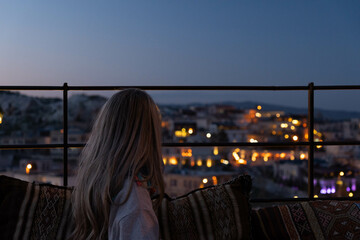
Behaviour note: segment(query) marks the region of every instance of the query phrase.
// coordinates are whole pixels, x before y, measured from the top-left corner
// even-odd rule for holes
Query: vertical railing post
[[[63,146],[63,185],[66,186],[68,185],[68,84],[66,83],[64,83],[63,88]]]
[[[308,84],[308,139],[309,143],[308,150],[308,195],[310,199],[314,199],[314,146],[314,95],[314,84],[313,82]]]

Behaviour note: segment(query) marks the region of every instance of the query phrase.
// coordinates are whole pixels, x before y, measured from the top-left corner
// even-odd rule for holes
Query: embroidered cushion
[[[171,239],[185,239],[189,240],[194,239],[250,239],[250,216],[249,193],[251,189],[251,180],[250,176],[244,175],[236,178],[224,184],[209,187],[195,190],[183,196],[173,199],[166,197],[163,199],[157,213],[160,227],[161,238],[166,240]]]
[[[30,183],[13,178],[4,176],[0,176],[0,239],[65,239],[70,232],[72,224],[71,209],[71,189],[47,184]]]
[[[270,207],[252,211],[252,230],[254,239],[299,239],[360,239],[360,211],[359,204],[355,202],[349,201],[318,200],[316,201],[304,202],[279,206]]]

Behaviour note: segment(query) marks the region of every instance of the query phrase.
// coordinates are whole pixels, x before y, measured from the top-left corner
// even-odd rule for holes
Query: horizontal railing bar
[[[308,90],[308,86],[69,86],[68,90],[78,91],[79,90],[87,90],[91,91],[102,90],[119,90],[127,88],[137,88],[145,90],[254,90],[252,91],[261,90],[270,90],[268,91],[277,90]],[[64,90],[63,86],[0,86],[0,91],[7,90]],[[360,89],[360,85],[330,85],[326,86],[314,86],[314,90],[356,90]]]
[[[308,86],[69,86],[68,89],[70,91],[77,91],[84,90],[93,91],[100,90],[108,91],[115,90],[119,90],[127,88],[137,88],[145,90],[202,90],[225,90],[229,91],[234,90],[241,90],[264,91],[299,90],[308,90]],[[59,91],[64,90],[64,86],[0,86],[0,91],[11,90],[57,90]],[[327,86],[314,86],[314,90],[355,90],[360,89],[360,85],[331,85]]]
[[[216,147],[214,146],[221,147],[257,147],[257,146],[261,147],[265,146],[266,147],[282,147],[305,146],[309,146],[311,142],[261,142],[255,143],[243,142],[231,143],[233,142],[229,143],[163,143],[162,146],[165,147]],[[0,145],[0,149],[36,149],[57,148],[63,148],[65,144],[18,144],[16,145]],[[335,141],[331,142],[315,142],[314,145],[324,145],[322,146],[331,145],[360,145],[360,141]],[[73,143],[68,145],[68,147],[73,148],[80,148],[85,146],[85,143]]]
[[[71,90],[76,91],[83,90],[94,91],[105,90],[103,91],[119,90],[129,88],[137,88],[145,90],[170,90],[168,91],[175,90],[256,90],[270,90],[268,91],[275,90],[307,90],[307,86],[69,86],[68,89],[70,92]],[[0,90],[64,90],[63,86],[0,86]]]
[[[314,86],[314,90],[358,90],[360,89],[360,85],[331,85],[327,86]]]
[[[344,201],[348,200],[355,201],[359,201],[360,199],[360,197],[325,197],[322,197],[318,198],[278,198],[260,199],[251,199],[250,202],[259,203],[266,203],[285,202],[295,202],[304,201],[308,201],[329,200],[335,200]]]
[[[15,90],[59,90],[63,91],[64,90],[63,86],[0,86],[0,91],[3,91],[8,90],[6,91]]]
[[[137,88],[145,90],[271,90],[306,90],[309,88],[306,86],[69,86],[69,90],[119,90],[127,88]]]

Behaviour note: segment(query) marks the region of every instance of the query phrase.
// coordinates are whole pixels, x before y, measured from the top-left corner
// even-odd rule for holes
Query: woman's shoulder
[[[109,239],[123,239],[118,236],[121,236],[125,239],[159,239],[158,221],[152,206],[152,202],[148,190],[144,187],[133,182],[132,186],[129,182],[117,195],[114,202],[111,206],[109,224]],[[120,204],[125,198],[128,190],[131,185],[129,197],[126,202],[120,205]]]
[[[141,210],[139,209],[146,210],[151,210],[153,209],[152,204],[152,202],[148,191],[144,186],[138,185],[134,182],[133,181],[132,185],[130,180],[126,180],[126,181],[123,188],[116,196],[111,207],[111,211],[115,210],[122,210],[122,212],[131,212]],[[130,192],[128,198],[126,202],[122,203],[126,198],[126,197],[130,187]]]

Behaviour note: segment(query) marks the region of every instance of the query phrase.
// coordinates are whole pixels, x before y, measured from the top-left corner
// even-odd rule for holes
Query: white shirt
[[[126,240],[130,239],[143,240],[159,240],[159,226],[157,218],[152,206],[152,202],[148,191],[144,186],[139,186],[134,182],[128,199],[122,206],[117,205],[124,199],[125,199],[130,181],[128,180],[124,183],[124,187],[117,195],[114,201],[114,204],[111,205],[109,222],[108,235],[108,240]]]

